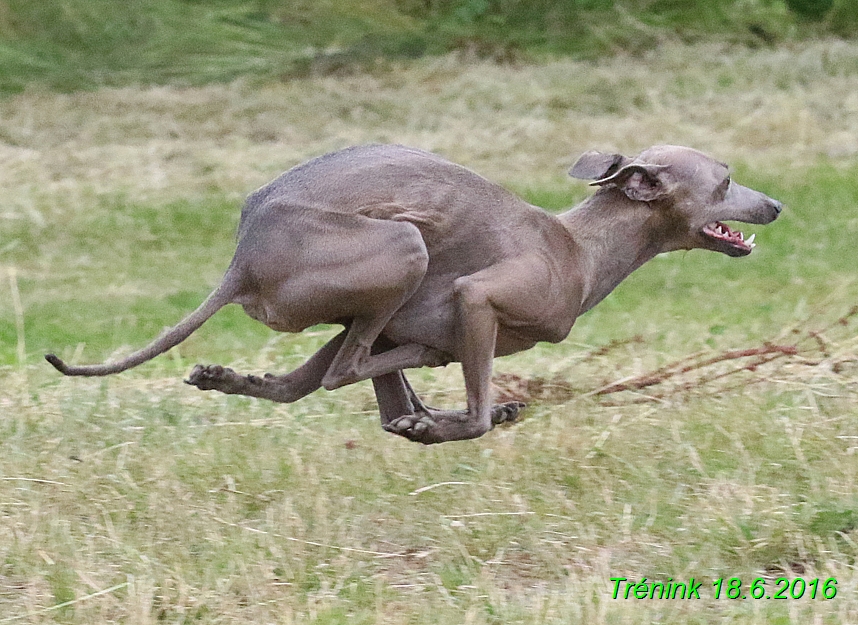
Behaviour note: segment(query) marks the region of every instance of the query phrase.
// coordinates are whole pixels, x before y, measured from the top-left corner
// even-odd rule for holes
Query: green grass
[[[389,61],[459,51],[467,55],[517,62],[532,60],[551,53],[594,59],[620,52],[640,54],[668,41],[694,42],[715,41],[757,47],[827,35],[854,37],[858,31],[853,0],[836,0],[831,8],[810,20],[790,10],[782,0],[715,0],[703,3],[684,0],[605,2],[601,0],[449,0],[426,2],[411,0],[366,0],[344,3],[331,0],[219,0],[212,2],[185,0],[150,0],[130,4],[113,0],[5,0],[0,6],[0,93],[16,93],[37,84],[64,91],[133,84],[201,84],[238,78],[289,79],[308,74],[340,73],[387,66]]]
[[[180,0],[160,0],[131,4],[108,0],[34,3],[10,0],[5,5],[4,41],[0,49],[4,69],[0,78],[3,91],[19,91],[34,83],[43,83],[54,89],[67,90],[144,82],[201,84],[252,75],[270,78],[297,73],[309,57],[306,50],[359,44],[362,40],[397,36],[411,29],[409,18],[390,12],[384,2],[365,1],[344,6],[334,2],[298,2],[280,7],[275,3],[241,1],[191,2]]]
[[[75,94],[26,93],[0,101],[0,183],[6,191],[0,205],[0,622],[47,623],[571,623],[849,623],[858,619],[856,592],[858,320],[836,321],[858,302],[854,242],[858,233],[858,128],[851,114],[858,75],[855,44],[827,41],[784,49],[730,50],[715,45],[665,46],[648,55],[582,63],[561,59],[525,67],[451,58],[425,59],[385,72],[274,83],[111,89]],[[760,245],[748,259],[732,259],[700,251],[667,255],[650,262],[577,323],[568,340],[496,361],[500,387],[531,402],[521,422],[474,441],[424,448],[381,431],[370,384],[364,383],[283,405],[196,391],[180,382],[195,362],[219,362],[247,372],[284,371],[303,363],[335,329],[277,336],[231,306],[170,354],[122,375],[99,379],[62,378],[41,360],[45,351],[88,363],[140,346],[193,309],[219,279],[231,256],[241,197],[295,162],[343,145],[369,141],[401,141],[442,152],[555,211],[592,192],[563,176],[576,154],[592,147],[631,153],[660,140],[693,145],[731,163],[736,180],[782,200],[788,208],[774,224],[752,228]],[[616,380],[646,373],[687,356],[762,346],[766,341],[799,345],[799,355],[733,372],[749,359],[693,370],[637,392],[586,395]],[[770,590],[781,576],[839,580],[835,600],[714,600],[713,579],[764,577]],[[613,600],[611,578],[703,581],[700,601]],[[410,379],[431,404],[455,406],[464,401],[460,370],[415,371]]]

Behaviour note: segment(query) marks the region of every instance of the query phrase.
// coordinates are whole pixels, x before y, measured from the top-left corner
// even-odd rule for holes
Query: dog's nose
[[[770,201],[772,207],[777,215],[778,215],[782,212],[783,208],[783,204],[777,200],[771,199]]]

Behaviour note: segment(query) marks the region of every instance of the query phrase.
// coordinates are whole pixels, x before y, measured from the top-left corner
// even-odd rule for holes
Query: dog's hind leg
[[[304,364],[288,374],[278,375],[267,374],[263,377],[240,375],[231,369],[215,365],[206,366],[198,365],[193,369],[189,377],[185,382],[202,390],[215,390],[228,394],[237,394],[260,398],[282,403],[291,403],[305,396],[321,387],[321,381],[344,342],[348,328],[333,338],[321,348]]]

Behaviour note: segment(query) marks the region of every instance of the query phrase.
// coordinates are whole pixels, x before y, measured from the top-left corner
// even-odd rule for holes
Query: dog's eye
[[[714,193],[715,197],[722,200],[725,197],[731,183],[731,177],[728,175],[719,185]]]

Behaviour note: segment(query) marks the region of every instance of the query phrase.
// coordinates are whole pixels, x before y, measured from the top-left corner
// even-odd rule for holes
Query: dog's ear
[[[589,151],[580,156],[568,173],[571,177],[584,180],[599,180],[611,176],[615,173],[622,167],[630,163],[633,160],[620,154],[608,154],[595,151]]]
[[[619,188],[632,200],[646,202],[651,202],[663,199],[672,193],[673,188],[667,171],[669,166],[637,163],[633,163],[624,166],[613,174],[595,181],[590,184],[603,187],[610,185]]]

